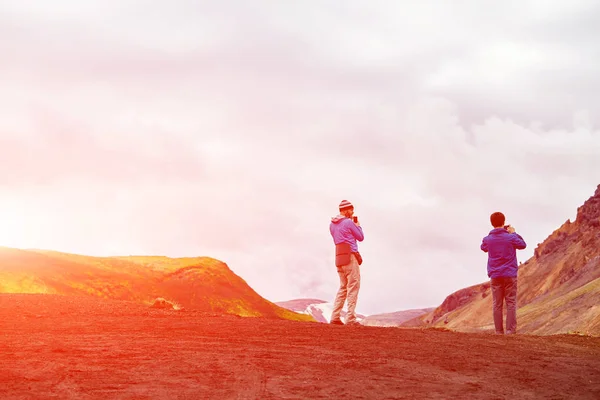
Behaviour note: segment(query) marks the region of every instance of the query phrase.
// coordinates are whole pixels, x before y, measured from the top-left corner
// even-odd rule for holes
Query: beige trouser
[[[340,278],[340,286],[335,299],[331,317],[331,321],[340,319],[342,309],[346,300],[348,301],[348,309],[346,319],[346,323],[356,321],[356,316],[355,311],[360,284],[360,268],[357,259],[353,253],[349,264],[338,268],[338,274]]]

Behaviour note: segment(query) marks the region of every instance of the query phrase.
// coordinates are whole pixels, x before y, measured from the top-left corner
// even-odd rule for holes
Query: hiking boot
[[[332,320],[331,319],[330,324],[339,325],[344,325],[344,323],[339,319],[335,319],[337,320]]]
[[[361,324],[357,321],[350,321],[345,324],[348,326],[362,326],[362,324]]]

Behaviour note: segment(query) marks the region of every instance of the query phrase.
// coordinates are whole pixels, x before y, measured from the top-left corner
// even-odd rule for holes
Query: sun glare
[[[5,247],[24,248],[31,247],[31,241],[33,238],[28,235],[28,231],[30,228],[29,220],[26,218],[25,213],[18,209],[15,204],[7,204],[4,202],[0,204],[0,246]]]

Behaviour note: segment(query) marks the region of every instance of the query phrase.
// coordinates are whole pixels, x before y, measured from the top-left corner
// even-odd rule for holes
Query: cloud
[[[98,127],[91,127],[84,122],[77,121],[74,116],[60,114],[37,106],[25,115],[31,126],[30,130],[23,132],[6,130],[1,137],[3,157],[1,162],[0,185],[51,184],[65,180],[119,183],[128,185],[147,180],[155,182],[189,180],[202,180],[205,172],[200,157],[183,142],[154,127],[137,126],[138,137],[119,132],[106,133],[95,131]],[[108,141],[104,135],[110,135],[114,137]]]
[[[478,250],[481,238],[489,231],[489,213],[501,209],[527,240],[529,248],[519,254],[522,261],[532,254],[536,244],[570,217],[596,187],[600,150],[598,81],[593,68],[599,60],[593,49],[595,2],[576,2],[567,9],[539,2],[504,2],[484,10],[474,1],[448,6],[433,2],[406,5],[377,2],[367,11],[357,2],[323,2],[318,8],[281,2],[267,6],[234,1],[203,5],[186,1],[142,7],[135,1],[90,5],[60,0],[52,5],[3,2],[0,25],[0,86],[0,145],[0,219],[7,222],[0,238],[18,247],[40,247],[91,254],[161,254],[173,256],[207,255],[222,259],[262,295],[274,301],[306,296],[332,300],[338,285],[328,224],[343,197],[355,203],[365,230],[363,278],[358,311],[369,313],[438,305],[450,292],[485,280],[485,255]]]

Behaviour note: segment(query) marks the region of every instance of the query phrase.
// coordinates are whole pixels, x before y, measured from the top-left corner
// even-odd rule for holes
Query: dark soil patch
[[[4,295],[0,296],[0,399],[58,398],[65,399],[393,399],[411,398],[446,399],[452,398],[529,399],[551,398],[600,399],[600,338],[573,336],[501,336],[414,329],[334,326],[316,323],[212,315],[191,311],[159,310],[128,302],[104,301],[88,297],[70,297],[39,295]]]

